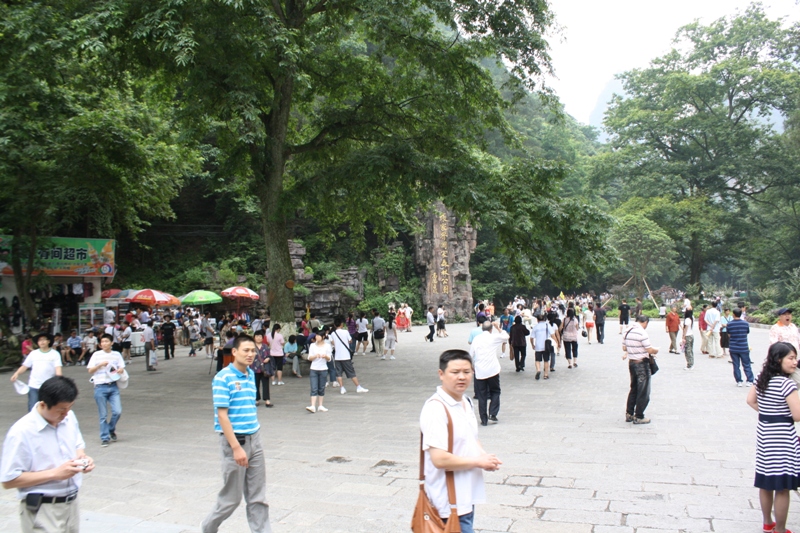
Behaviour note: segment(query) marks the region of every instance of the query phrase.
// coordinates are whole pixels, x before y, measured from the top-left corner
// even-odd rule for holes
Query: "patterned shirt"
[[[248,368],[246,374],[238,371],[232,363],[217,373],[212,382],[213,400],[215,411],[215,431],[222,433],[217,408],[227,408],[230,421],[235,433],[240,434],[253,434],[260,429],[255,403],[256,397],[255,379],[253,370]]]

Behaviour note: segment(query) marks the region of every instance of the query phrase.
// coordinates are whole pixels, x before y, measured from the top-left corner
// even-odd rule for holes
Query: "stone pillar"
[[[424,234],[416,238],[415,261],[423,282],[422,297],[424,307],[445,305],[451,321],[455,314],[465,317],[471,316],[473,306],[471,280],[469,265],[470,257],[477,244],[477,232],[467,224],[459,224],[459,220],[439,201],[434,207],[433,211],[425,215],[426,230]]]

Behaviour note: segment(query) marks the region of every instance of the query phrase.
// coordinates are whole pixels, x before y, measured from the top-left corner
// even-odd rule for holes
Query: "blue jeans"
[[[122,409],[119,391],[116,383],[106,384],[96,385],[94,391],[94,397],[98,407],[100,427],[100,437],[101,441],[105,441],[110,440],[110,434],[115,432],[117,422],[121,415]],[[111,408],[111,419],[107,422],[108,412],[107,402]]]
[[[39,389],[37,389],[30,387],[28,393],[28,411],[29,413],[38,402]]]
[[[461,533],[474,533],[473,525],[474,519],[474,510],[467,514],[459,516],[459,520],[461,531]]]
[[[310,370],[309,378],[310,380],[311,391],[310,395],[313,397],[320,396],[324,396],[325,394],[326,375],[328,372],[328,370]]]
[[[740,370],[740,363],[743,368],[748,382],[753,383],[754,381],[754,376],[752,372],[750,356],[749,351],[745,352],[729,352],[733,363],[733,371],[734,377],[737,383],[743,382]]]
[[[337,375],[333,358],[332,360],[331,360],[327,362],[328,371],[328,381],[332,383],[336,381]]]

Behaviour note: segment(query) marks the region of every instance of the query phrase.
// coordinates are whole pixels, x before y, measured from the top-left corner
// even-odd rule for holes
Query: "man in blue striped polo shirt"
[[[256,355],[256,347],[252,336],[240,335],[234,340],[232,348],[233,363],[219,371],[214,378],[212,386],[215,415],[215,431],[219,433],[223,459],[223,487],[220,491],[214,508],[201,524],[201,533],[216,533],[222,522],[228,518],[240,504],[243,494],[246,502],[248,522],[252,533],[270,533],[269,508],[266,497],[266,484],[265,461],[260,436],[255,402],[256,392],[254,373],[249,367]]]
[[[754,376],[751,367],[749,344],[748,340],[749,328],[749,324],[741,318],[742,314],[741,308],[735,308],[733,311],[733,320],[727,324],[726,329],[729,336],[729,351],[733,364],[733,373],[738,387],[743,387],[743,382],[740,370],[740,363],[744,370],[748,385],[752,386],[754,382]]]

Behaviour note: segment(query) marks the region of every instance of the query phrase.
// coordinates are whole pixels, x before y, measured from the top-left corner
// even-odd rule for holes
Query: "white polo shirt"
[[[56,375],[56,367],[62,367],[61,357],[56,349],[52,348],[45,353],[38,349],[31,352],[25,359],[22,365],[30,369],[31,374],[28,383],[29,387],[39,389],[44,381]]]
[[[43,471],[55,468],[77,457],[77,450],[86,448],[74,412],[70,411],[62,422],[56,427],[51,426],[39,413],[36,407],[27,414],[18,420],[9,430],[4,441],[0,469],[0,482],[9,482],[19,477],[22,473]],[[81,486],[82,474],[77,474],[70,479],[59,481],[51,481],[35,486],[17,489],[19,498],[23,500],[28,493],[41,493],[47,496],[67,496],[77,491]]]
[[[446,520],[450,515],[450,509],[447,491],[445,470],[437,468],[431,462],[429,448],[435,448],[448,451],[447,417],[442,402],[446,405],[453,421],[453,454],[462,457],[473,457],[481,455],[481,449],[478,442],[478,425],[469,395],[465,394],[460,402],[454,399],[439,386],[436,393],[431,396],[423,407],[420,417],[420,427],[423,437],[425,489],[432,504],[438,511],[441,517]],[[473,512],[473,505],[485,502],[485,490],[483,472],[480,468],[454,471],[457,509],[459,516]]]
[[[509,335],[504,331],[495,331],[494,329],[490,332],[485,331],[475,337],[470,347],[470,356],[472,357],[475,370],[475,379],[487,379],[500,373],[501,367],[498,356],[500,346],[509,341]]]
[[[342,361],[351,359],[351,355],[349,347],[349,344],[352,338],[347,329],[343,328],[339,328],[334,330],[329,334],[328,339],[332,342],[334,354],[334,360]]]

